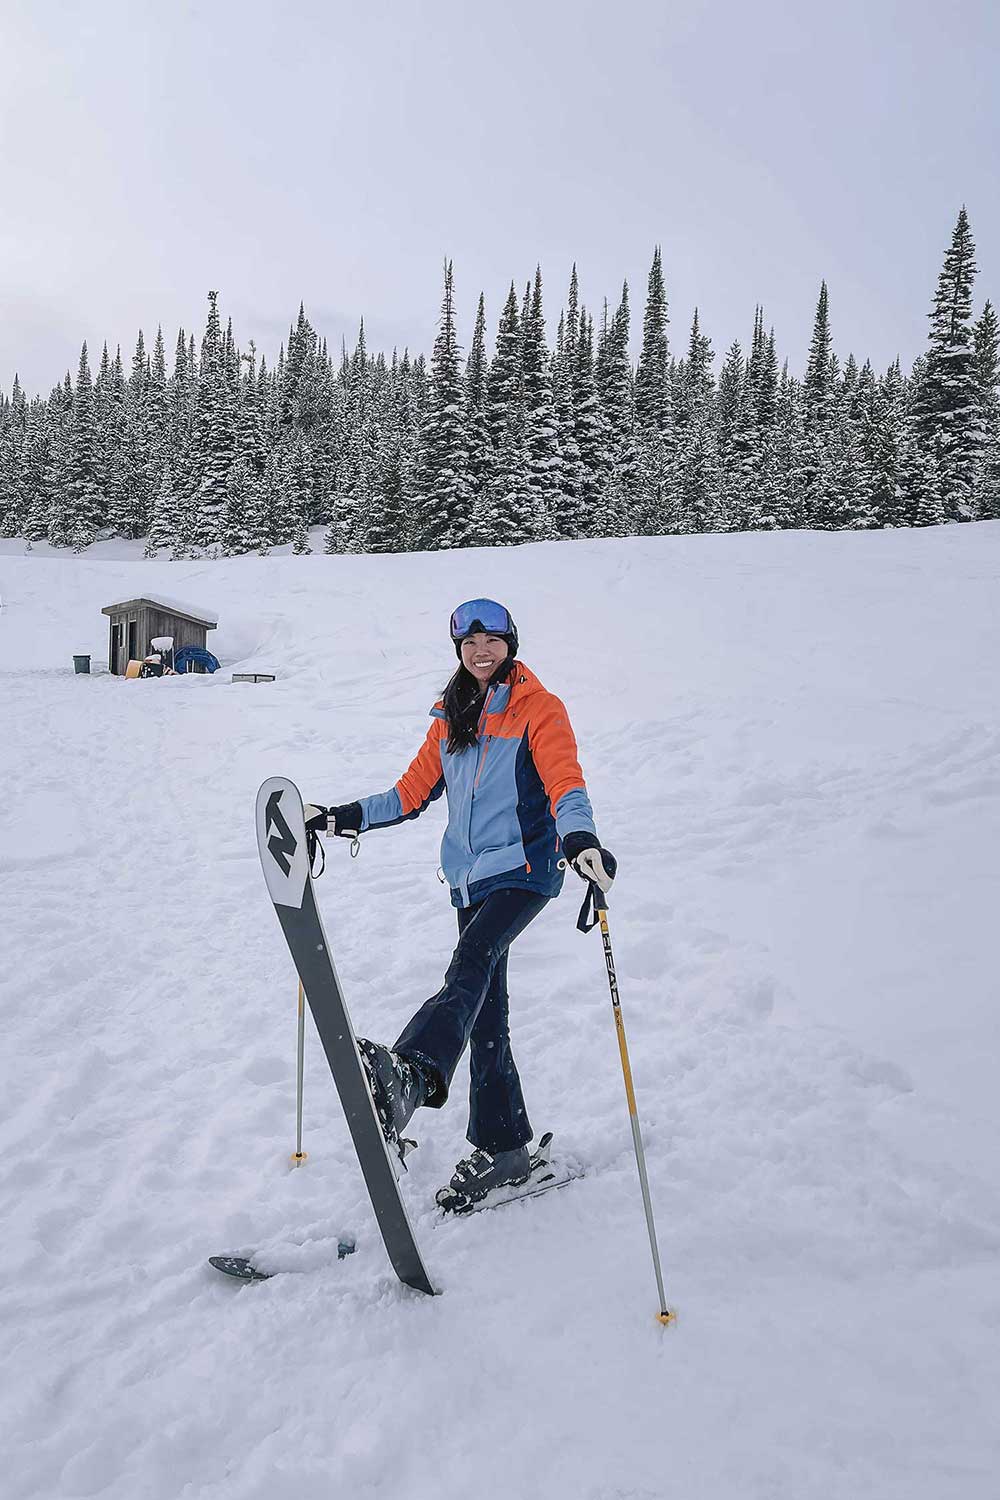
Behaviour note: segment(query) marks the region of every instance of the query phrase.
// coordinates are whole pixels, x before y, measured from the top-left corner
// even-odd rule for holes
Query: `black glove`
[[[361,832],[362,810],[359,801],[334,807],[325,807],[307,803],[304,808],[306,828],[308,832],[315,833],[331,831],[337,836],[353,839]]]
[[[617,860],[610,852],[602,847],[596,836],[583,831],[568,833],[562,840],[563,851],[567,860],[574,870],[585,880],[592,880],[605,892],[610,889],[617,871]]]

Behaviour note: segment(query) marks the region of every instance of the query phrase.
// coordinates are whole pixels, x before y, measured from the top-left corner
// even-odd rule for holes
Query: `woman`
[[[472,1200],[496,1187],[525,1181],[530,1173],[530,1126],[511,1049],[508,1025],[507,949],[562,886],[562,857],[584,878],[610,889],[616,862],[599,844],[567,710],[516,657],[519,635],[506,607],[490,599],[474,599],[459,606],[451,615],[451,636],[460,663],[436,706],[422,749],[399,781],[387,792],[333,808],[306,807],[307,827],[349,837],[419,816],[443,791],[447,793],[449,816],[440,859],[458,915],[459,939],[442,988],[417,1011],[391,1050],[359,1037],[358,1043],[386,1139],[402,1153],[401,1134],[418,1106],[442,1107],[465,1044],[470,1044],[471,1086],[468,1138],[474,1149],[457,1167],[450,1186]]]

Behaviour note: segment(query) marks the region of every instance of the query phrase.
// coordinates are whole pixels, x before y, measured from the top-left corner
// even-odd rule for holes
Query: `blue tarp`
[[[210,652],[203,648],[191,646],[184,646],[177,651],[174,658],[174,667],[176,672],[185,673],[199,666],[209,673],[213,673],[219,669],[220,664],[217,658]],[[189,668],[188,662],[192,664]]]

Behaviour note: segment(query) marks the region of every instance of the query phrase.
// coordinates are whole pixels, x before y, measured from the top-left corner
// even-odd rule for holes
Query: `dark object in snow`
[[[262,673],[233,673],[231,679],[233,683],[242,682],[272,682],[276,680],[274,674]]]
[[[530,1156],[530,1174],[522,1183],[499,1186],[476,1197],[455,1190],[452,1186],[441,1188],[436,1195],[436,1202],[445,1214],[463,1216],[480,1211],[497,1208],[565,1186],[584,1174],[564,1166],[554,1167],[549,1160],[549,1148],[553,1133],[548,1132],[542,1136],[536,1149]]]
[[[194,672],[203,673],[213,673],[219,669],[220,664],[217,658],[206,649],[192,646],[184,646],[175,653],[174,661],[175,671],[179,674]]]
[[[73,655],[75,674],[90,674],[90,668],[91,658],[89,654],[87,655]]]
[[[101,612],[110,617],[109,670],[116,675],[124,675],[129,660],[142,660],[149,652],[154,639],[172,637],[175,648],[194,647],[205,650],[208,630],[217,628],[217,617],[208,611],[164,598],[140,597],[105,606]]]
[[[258,848],[267,887],[321,1038],[389,1258],[401,1282],[430,1295],[435,1293],[419,1252],[399,1190],[392,1156],[382,1133],[315,898],[301,795],[293,783],[277,776],[264,782],[257,793],[256,812]]]
[[[277,1272],[268,1273],[258,1270],[248,1258],[224,1255],[209,1257],[208,1263],[214,1268],[226,1275],[245,1281],[261,1281],[272,1278]],[[353,1242],[342,1241],[338,1242],[338,1260],[342,1260],[354,1252],[356,1247]]]

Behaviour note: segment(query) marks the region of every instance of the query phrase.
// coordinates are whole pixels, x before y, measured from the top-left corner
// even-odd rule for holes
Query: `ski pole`
[[[675,1321],[676,1314],[667,1308],[644,1154],[624,1025],[621,1009],[613,954],[608,924],[606,895],[594,881],[589,881],[590,888],[578,921],[579,930],[588,931],[593,922],[587,925],[587,911],[591,900],[600,926],[630,1118],[633,1141],[659,1298],[658,1322],[666,1326]]]
[[[300,1166],[307,1158],[308,1153],[304,1152],[302,1148],[303,1085],[304,1077],[304,1046],[305,1022],[304,988],[300,979],[298,987],[298,1025],[297,1048],[297,1088],[296,1111],[296,1150],[290,1159],[295,1167]]]

